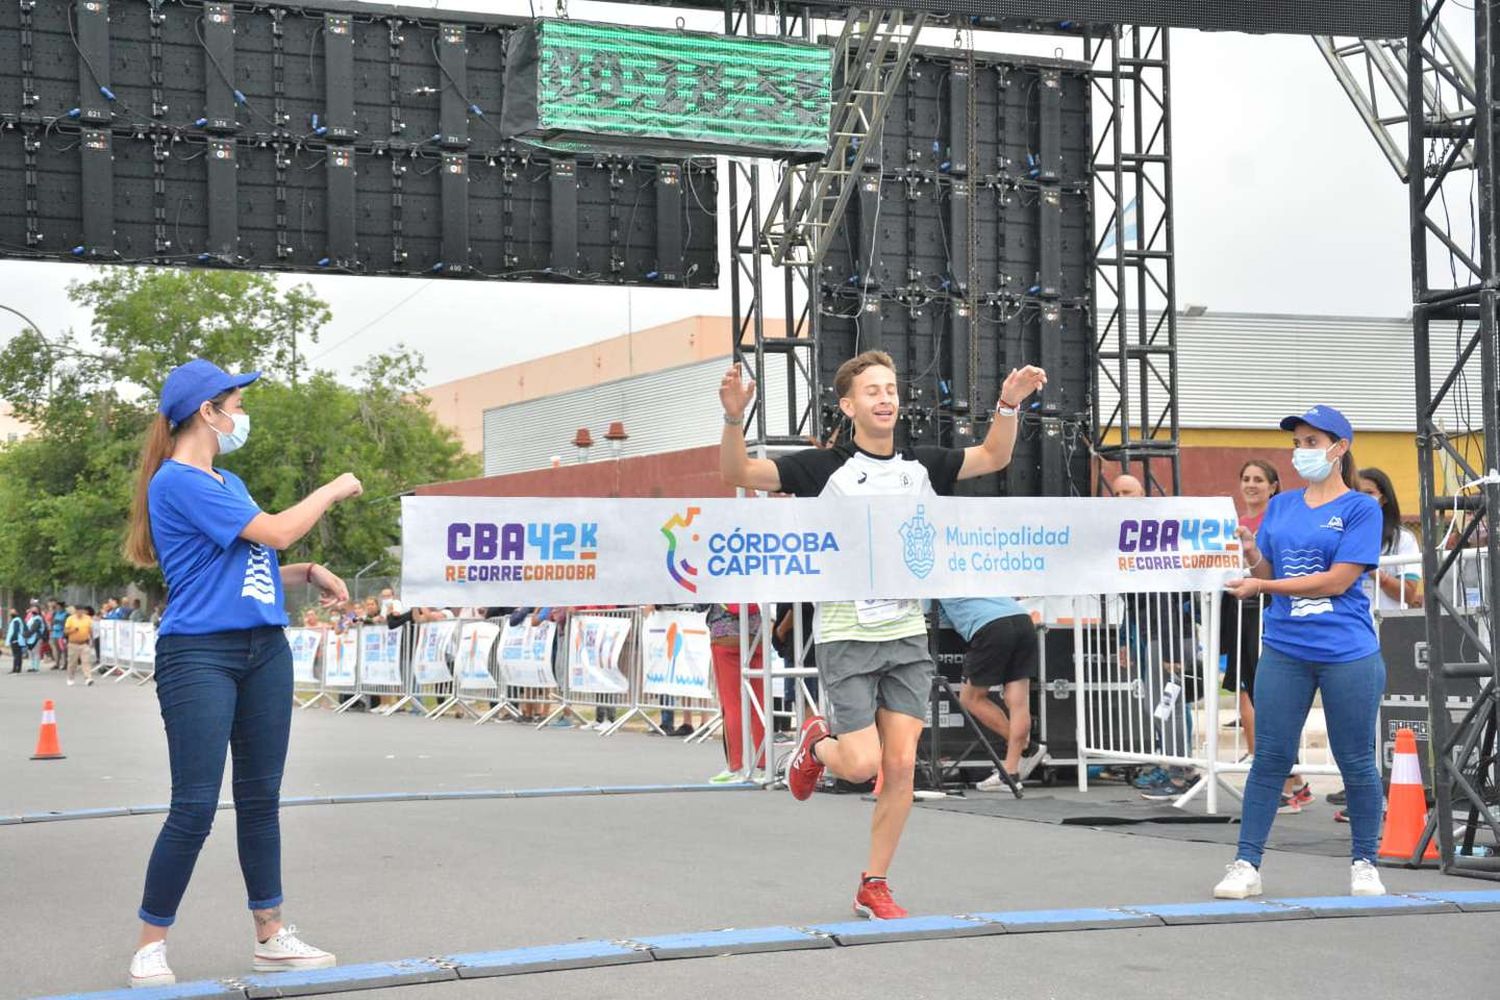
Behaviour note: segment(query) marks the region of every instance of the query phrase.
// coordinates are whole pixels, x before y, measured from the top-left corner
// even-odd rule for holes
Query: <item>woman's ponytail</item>
[[[142,450],[123,551],[126,559],[137,567],[146,568],[154,566],[157,560],[151,533],[148,498],[151,480],[174,449],[175,438],[172,426],[165,416],[158,413],[153,417]]]

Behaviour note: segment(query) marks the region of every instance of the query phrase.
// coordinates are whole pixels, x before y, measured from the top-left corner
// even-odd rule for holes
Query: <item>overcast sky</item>
[[[1213,310],[1401,316],[1410,310],[1406,191],[1384,159],[1309,38],[1178,32],[1172,34],[1178,302],[1202,304]],[[726,260],[719,291],[681,291],[363,277],[287,276],[287,284],[308,280],[332,308],[333,318],[311,355],[320,367],[352,367],[370,353],[404,343],[425,353],[429,382],[439,382],[689,315],[729,313]],[[90,316],[66,301],[66,284],[86,273],[77,266],[0,261],[0,302],[29,314],[48,333],[69,328],[86,333]],[[681,12],[574,0],[573,17],[672,24]],[[527,14],[526,0],[444,0],[426,6]],[[1006,51],[1051,53],[1057,40],[1007,39]],[[688,17],[688,27],[720,30],[722,17],[706,13]],[[17,332],[20,322],[0,313],[0,339]],[[537,10],[551,13],[551,0],[537,0]]]

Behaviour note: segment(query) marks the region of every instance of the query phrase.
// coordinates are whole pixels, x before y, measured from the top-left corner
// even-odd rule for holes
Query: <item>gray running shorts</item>
[[[816,652],[818,673],[827,699],[829,731],[836,736],[858,731],[875,724],[877,707],[921,719],[928,718],[931,683],[935,670],[926,635],[878,642],[841,640],[818,644]]]

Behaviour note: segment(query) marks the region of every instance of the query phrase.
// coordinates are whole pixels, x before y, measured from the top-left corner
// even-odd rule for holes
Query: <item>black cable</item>
[[[136,112],[122,99],[101,82],[104,78],[94,65],[79,43],[75,27],[73,6],[69,5],[67,9],[67,20],[71,41],[80,58],[93,77],[101,95],[113,104],[117,103],[136,120],[155,127],[159,123]]]
[[[235,102],[266,122],[274,129],[279,129],[281,124],[262,113],[251,104],[241,90],[237,88],[232,78],[208,46],[202,28],[202,17],[194,21],[195,34],[207,57],[231,91]]]
[[[431,47],[435,62],[447,82],[464,103],[467,109],[478,117],[502,138],[507,138],[498,126],[493,123],[479,106],[469,98],[443,63],[438,50],[438,40],[435,34],[431,42]]]

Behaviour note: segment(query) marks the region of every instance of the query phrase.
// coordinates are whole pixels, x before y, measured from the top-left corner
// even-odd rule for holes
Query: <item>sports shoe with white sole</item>
[[[1380,877],[1377,867],[1367,860],[1361,859],[1353,862],[1351,869],[1351,896],[1382,896],[1386,894],[1386,890]]]
[[[992,770],[990,775],[976,783],[975,787],[977,791],[990,792],[996,792],[1008,789],[1008,787],[1002,779],[998,770]]]
[[[1262,880],[1259,872],[1252,864],[1242,859],[1238,859],[1226,866],[1226,876],[1215,886],[1213,894],[1216,899],[1241,899],[1262,894]]]
[[[1047,760],[1047,746],[1042,742],[1029,747],[1023,752],[1016,777],[1018,781],[1025,781],[1029,779],[1038,766]]]
[[[254,951],[253,970],[261,973],[330,968],[336,965],[336,956],[305,943],[296,936],[296,926],[289,925],[284,927],[265,942],[257,942]]]
[[[140,948],[132,957],[129,973],[129,987],[138,988],[173,985],[177,982],[175,976],[167,962],[165,949],[166,941],[157,941]]]

